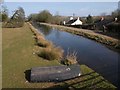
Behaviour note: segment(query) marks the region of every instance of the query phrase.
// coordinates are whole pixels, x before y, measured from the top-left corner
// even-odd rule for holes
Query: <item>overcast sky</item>
[[[56,14],[62,15],[65,16],[72,16],[74,12],[75,16],[88,16],[86,15],[90,14],[93,16],[102,14],[100,13],[105,13],[110,14],[110,13],[118,8],[118,2],[5,2],[4,5],[8,8],[10,16],[11,15],[12,15],[14,10],[18,8],[19,7],[23,7],[25,11],[26,15],[27,16],[32,13],[37,13],[43,10],[49,10],[53,15]]]

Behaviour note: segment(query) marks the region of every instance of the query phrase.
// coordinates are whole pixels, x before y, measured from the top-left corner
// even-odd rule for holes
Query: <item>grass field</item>
[[[3,63],[2,61],[3,69],[3,87],[12,87],[16,88],[25,87],[42,87],[43,85],[43,83],[38,84],[34,84],[26,83],[25,74],[24,72],[27,70],[28,70],[33,67],[40,66],[49,66],[58,65],[60,64],[56,61],[52,61],[52,62],[45,60],[41,58],[36,55],[33,54],[33,50],[35,47],[35,42],[33,37],[31,36],[33,35],[29,28],[27,24],[22,28],[18,28],[12,29],[14,28],[3,28],[3,40],[2,44],[3,48]]]
[[[76,87],[83,88],[101,88],[99,87],[106,88],[115,88],[115,87],[98,74],[86,66],[85,65],[81,65],[80,67],[82,72],[82,76],[78,78],[71,80],[66,81],[64,82],[56,83],[52,82],[36,83],[31,83],[27,81],[27,79],[26,75],[28,75],[28,72],[26,72],[32,68],[32,67],[43,66],[48,66],[61,65],[58,60],[49,61],[41,58],[34,54],[34,49],[36,49],[35,40],[33,34],[30,29],[27,23],[26,25],[25,23],[24,27],[20,28],[3,28],[2,33],[2,70],[2,88],[53,88],[57,87],[68,88],[78,88]]]
[[[0,23],[0,90],[2,87],[2,27],[1,29],[2,23]]]

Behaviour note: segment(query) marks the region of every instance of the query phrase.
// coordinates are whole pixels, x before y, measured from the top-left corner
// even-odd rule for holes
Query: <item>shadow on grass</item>
[[[42,89],[45,90],[75,90],[76,88],[80,88],[80,89],[84,90],[88,89],[86,90],[94,90],[92,89],[97,90],[99,87],[100,89],[99,84],[101,85],[101,83],[105,84],[102,82],[107,82],[105,79],[101,78],[101,76],[94,71],[92,72],[91,72],[84,74],[79,77],[77,77],[73,79],[66,80],[61,82],[53,82],[57,85],[52,86],[48,88]],[[30,82],[30,78],[31,70],[27,70],[23,73],[25,73],[25,76],[26,80]],[[101,89],[104,90],[104,89],[105,88]]]
[[[99,80],[95,79],[100,77],[100,75],[97,75],[96,72],[89,72],[91,73],[84,74],[79,77],[75,78],[76,79],[69,80],[62,82],[60,82],[62,83],[57,85],[44,89],[45,90],[52,90],[50,89],[55,90],[57,87],[57,90],[75,90],[77,88],[76,85],[78,86],[82,86],[80,87],[79,88],[83,90],[84,89],[85,90],[91,88],[95,88],[97,84],[101,83],[106,80],[102,79]]]
[[[25,73],[25,79],[30,82],[30,78],[31,70],[27,70],[23,73]]]

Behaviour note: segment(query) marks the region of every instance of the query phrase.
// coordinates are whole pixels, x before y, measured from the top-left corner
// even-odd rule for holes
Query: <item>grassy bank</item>
[[[0,23],[0,90],[2,87],[2,29],[1,26],[2,28],[2,23]]]
[[[3,87],[9,88],[11,87],[15,88],[26,87],[40,87],[45,86],[47,87],[48,85],[44,83],[32,84],[27,82],[25,76],[27,74],[26,70],[28,70],[32,68],[32,67],[43,66],[47,66],[60,65],[58,61],[53,61],[51,62],[39,57],[35,54],[34,55],[34,50],[39,48],[35,45],[35,42],[33,34],[30,29],[28,25],[26,23],[25,26],[21,28],[3,28],[2,34],[3,32],[3,38],[2,42],[3,48],[2,52],[3,54],[3,60],[2,64],[3,70]],[[51,85],[50,83],[49,85]]]
[[[38,47],[39,51],[38,50],[34,50],[37,51],[35,53],[39,56],[45,59],[50,60],[59,60],[60,63],[60,61],[63,57],[63,54],[64,50],[62,48],[58,47],[57,47],[50,41],[46,40],[42,34],[37,32],[37,30],[29,23],[27,24],[31,27],[30,28],[34,35],[36,43],[39,48]]]
[[[80,66],[82,75],[80,77],[70,80],[59,83],[51,88],[65,88],[65,90],[69,88],[69,89],[73,89],[73,90],[77,88],[79,88],[85,90],[95,90],[100,89],[101,90],[106,89],[111,90],[111,89],[115,90],[116,87],[111,84],[101,76],[93,70],[86,66],[86,65],[82,65]]]
[[[56,25],[45,23],[41,23],[39,24],[46,25],[51,27],[58,28],[60,30],[66,31],[71,33],[74,34],[86,37],[87,38],[94,40],[101,43],[112,47],[116,49],[120,49],[120,41],[117,39],[111,37],[96,33],[90,30],[79,29],[71,27],[62,26],[60,25]]]
[[[49,61],[42,58],[35,54],[36,49],[37,50],[41,50],[41,47],[36,46],[36,43],[34,34],[31,30],[30,26],[26,23],[25,23],[24,27],[20,28],[3,28],[2,33],[3,37],[2,42],[3,47],[2,48],[2,58],[3,56],[2,65],[3,74],[2,77],[2,87],[5,88],[53,88],[57,87],[64,88],[78,88],[76,87],[85,88],[115,88],[114,86],[107,81],[102,77],[92,70],[86,66],[85,65],[81,65],[80,67],[82,72],[82,76],[78,78],[70,80],[63,82],[56,83],[52,82],[35,83],[31,83],[28,81],[29,77],[29,72],[28,72],[32,67],[45,66],[49,66],[62,65],[58,62],[60,61],[55,60]]]

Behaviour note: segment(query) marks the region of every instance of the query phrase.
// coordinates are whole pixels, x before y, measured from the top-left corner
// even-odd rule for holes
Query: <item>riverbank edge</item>
[[[31,33],[31,30],[28,24],[23,25],[29,27],[27,28],[22,28],[24,27],[19,28],[2,28],[2,34],[4,34],[2,35],[8,34],[1,39],[8,44],[5,45],[9,45],[9,49],[8,47],[7,49],[9,52],[9,50],[13,51],[11,53],[16,53],[11,56],[10,53],[7,55],[4,57],[11,57],[13,56],[14,58],[15,59],[10,58],[4,59],[3,65],[5,66],[4,69],[7,66],[6,72],[4,74],[3,72],[4,80],[2,77],[2,79],[4,82],[2,84],[3,87],[1,88],[4,90],[5,88],[5,90],[9,88],[17,90],[17,88],[25,89],[26,88],[30,89],[34,88],[38,89],[47,88],[49,89],[54,84],[53,88],[57,89],[57,87],[54,87],[56,85],[60,86],[62,84],[63,86],[64,82],[56,84],[48,82],[44,83],[29,83],[25,77],[24,73],[26,72],[23,72],[31,68],[32,66],[47,66],[49,62],[50,63],[53,63],[53,61],[48,62],[47,61],[47,65],[45,60],[40,60],[45,63],[44,64],[44,65],[42,64],[44,63],[39,63],[39,60],[38,58],[35,59],[35,58],[31,58],[32,54],[34,57],[37,57],[37,56],[34,56],[33,53],[32,49],[28,48],[29,49],[31,50],[31,56],[28,55],[28,57],[21,60],[20,57],[14,57],[15,56],[17,55],[15,54],[19,54],[22,58],[25,56],[21,56],[21,52],[20,54],[19,49],[15,49],[15,48],[10,46],[11,43],[10,43],[12,41],[16,42],[15,43],[15,47],[16,45],[20,46],[21,44],[17,44],[16,41],[17,40],[12,39],[8,41],[11,41],[10,42],[8,42],[4,40],[8,40],[4,38],[5,37],[6,37],[10,38],[8,37],[13,35],[11,34],[12,33],[14,33],[12,34],[17,36],[16,37],[21,41],[25,41],[23,40],[25,39],[21,40],[21,38],[22,36],[28,38],[32,38],[29,40],[28,41],[34,40],[32,36],[33,36],[33,33]],[[84,75],[83,74],[84,78],[84,79],[88,79],[90,78],[88,77],[93,75],[96,74],[95,75],[98,73],[93,71],[93,70],[86,65],[80,65],[81,70],[83,71]],[[105,85],[110,86],[110,90],[112,88],[117,88],[109,82],[105,80],[105,81],[109,83],[106,83]],[[19,32],[20,31],[25,31],[27,32],[23,32],[21,33],[26,33],[24,34],[19,35],[21,36],[15,34],[18,34]],[[71,83],[70,84],[75,83],[75,82],[73,78],[72,80],[70,80]],[[3,31],[5,30],[6,32],[8,32],[6,31],[8,30],[10,33],[4,33]],[[25,47],[24,51],[28,52],[27,53],[29,52]],[[26,42],[22,44],[22,45],[26,45],[28,43]],[[30,36],[26,36],[26,34],[30,34],[28,35]],[[38,63],[33,63],[37,61]],[[97,82],[97,77],[94,81],[96,80]],[[14,74],[11,72],[12,71],[14,72]],[[91,72],[93,72],[95,73],[92,73],[92,75],[91,74]],[[31,46],[34,46],[34,44],[32,43],[33,45]],[[18,53],[15,52],[17,50]],[[22,52],[23,54],[26,52]],[[56,65],[56,63],[54,64],[52,65]],[[13,66],[15,67],[11,67],[11,65]],[[76,80],[78,80],[78,78],[75,79]],[[104,86],[104,82],[103,84],[102,82],[103,86]],[[13,49],[14,49],[16,50],[14,51]],[[51,66],[52,64],[49,64]],[[69,82],[68,80],[68,85],[69,83]],[[22,48],[24,47],[19,47]],[[30,47],[33,48],[35,47]],[[4,53],[4,48],[3,51]],[[10,74],[12,73],[13,75]],[[65,86],[66,88],[66,83]],[[98,87],[101,88],[103,87]],[[9,70],[10,68],[11,70]],[[87,74],[89,75],[87,75],[85,74]],[[81,78],[83,79],[83,77]],[[104,89],[104,87],[102,88]],[[8,63],[9,62],[11,63]],[[13,64],[15,65],[12,65]],[[91,86],[91,83],[90,84]]]
[[[42,25],[47,25],[47,26],[56,28],[62,31],[64,31],[77,35],[82,36],[87,38],[98,42],[104,44],[108,46],[108,48],[112,48],[111,49],[113,48],[116,49],[120,49],[120,40],[107,36],[96,33],[90,30],[79,29],[77,28],[70,27],[58,25],[51,24],[45,23],[39,23]]]
[[[94,70],[86,65],[80,65],[80,69],[81,69],[82,74],[84,74],[87,73],[86,70],[90,72],[95,72],[95,74],[97,74],[100,75],[100,78],[104,79],[107,84],[107,85],[110,85],[110,87],[112,87],[112,88],[118,88],[112,84],[113,84],[103,77],[104,77],[95,71]],[[31,30],[33,33],[42,34],[37,31],[37,29],[30,23],[29,22],[26,23],[28,24]],[[85,68],[86,70],[84,71]],[[62,65],[61,63],[60,64]],[[52,62],[52,61],[51,61]],[[87,68],[87,69],[86,68]]]

